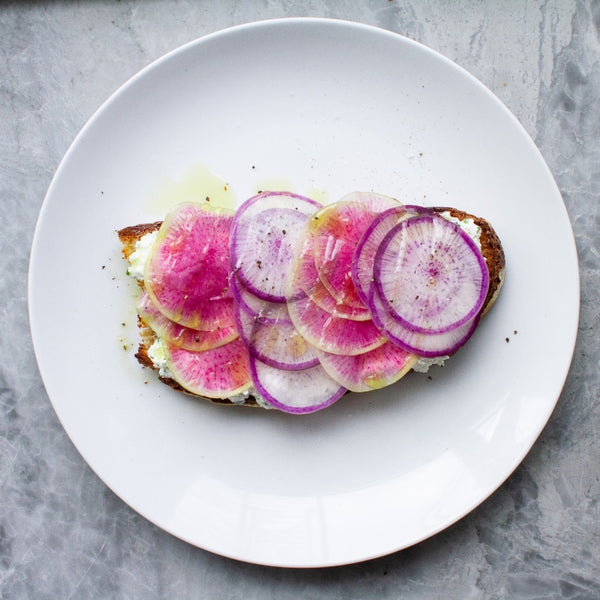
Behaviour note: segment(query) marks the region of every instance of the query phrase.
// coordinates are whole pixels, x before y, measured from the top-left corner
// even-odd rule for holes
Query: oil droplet
[[[178,180],[165,177],[149,203],[149,209],[153,212],[163,215],[176,205],[183,202],[208,202],[214,206],[231,209],[235,209],[237,205],[236,197],[229,183],[220,178],[203,165],[197,165],[193,167]]]

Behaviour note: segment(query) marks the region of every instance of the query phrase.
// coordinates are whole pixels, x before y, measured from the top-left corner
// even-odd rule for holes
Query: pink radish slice
[[[253,382],[256,389],[265,400],[275,408],[288,413],[305,414],[315,412],[330,406],[345,394],[346,390],[331,378],[319,364],[309,369],[290,371],[286,371],[271,367],[252,357],[250,363]]]
[[[298,241],[294,261],[286,289],[287,298],[301,298],[305,295],[309,296],[316,304],[328,312],[336,316],[353,320],[367,320],[371,318],[367,305],[357,306],[348,305],[337,301],[329,292],[319,277],[314,261],[312,249],[312,240],[309,230],[306,226]]]
[[[230,244],[232,269],[244,285],[257,297],[273,302],[285,302],[285,282],[293,257],[293,253],[298,234],[313,212],[322,205],[311,199],[287,192],[264,192],[246,201],[238,210],[234,219]]]
[[[384,195],[373,192],[358,192],[352,192],[344,196],[340,200],[340,202],[357,202],[361,203],[373,213],[381,213],[391,208],[399,207],[401,204],[397,199]]]
[[[227,327],[221,327],[211,331],[201,331],[185,327],[165,317],[154,304],[147,292],[143,292],[138,300],[136,308],[139,315],[161,339],[188,350],[199,352],[220,346],[230,342],[239,336],[237,329],[234,325]]]
[[[233,317],[228,279],[230,266],[228,244],[233,215],[232,211],[203,204],[186,203],[176,207],[168,214],[160,228],[144,272],[144,284],[153,302],[166,317],[186,327],[208,330],[233,325]]]
[[[315,302],[308,297],[288,301],[288,309],[292,320],[296,328],[307,341],[318,349],[335,354],[354,355],[369,351],[385,342],[385,338],[375,326],[371,320],[357,321],[337,317],[320,308]]]
[[[180,302],[182,297],[180,291],[170,288],[163,288],[154,284],[151,294],[148,286],[144,286],[152,300],[164,315],[183,326],[199,330],[207,331],[234,326],[235,320],[233,305],[233,298],[224,298],[208,300],[190,296],[183,299],[183,304],[178,312],[171,313],[163,307],[168,306],[173,307]],[[157,296],[163,304],[157,305]],[[167,316],[172,313],[172,317]]]
[[[351,391],[358,392],[366,392],[385,387],[397,381],[407,373],[417,361],[417,356],[406,351],[391,342],[386,342],[385,344],[366,353],[355,356],[343,356],[318,351],[318,357],[325,371],[336,381]]]
[[[164,343],[167,365],[173,377],[180,385],[188,391],[207,398],[220,399],[229,398],[250,388],[252,384],[248,351],[240,338],[220,347],[202,352],[192,352],[167,343]]]
[[[369,305],[374,323],[388,339],[408,352],[427,358],[431,358],[453,354],[469,340],[477,325],[479,316],[464,324],[445,333],[421,333],[407,328],[390,314],[378,294],[376,288],[372,285]]]
[[[291,324],[286,304],[270,302],[257,297],[244,286],[235,275],[232,275],[230,282],[233,296],[238,306],[247,313],[263,323],[267,323],[275,325],[284,323]]]
[[[351,266],[354,253],[358,242],[373,220],[375,215],[363,204],[356,202],[338,202],[326,206],[318,211],[311,217],[309,227],[312,239],[312,249],[315,265],[320,278],[327,289],[338,302],[350,306],[363,307],[364,303],[357,294],[351,275]]]
[[[269,323],[264,323],[238,306],[236,312],[237,326],[242,339],[252,356],[273,367],[284,370],[301,370],[315,366],[319,362],[314,349],[300,334],[288,318],[277,324]]]
[[[390,313],[406,327],[417,332],[428,333],[444,333],[471,321],[480,311],[485,300],[489,284],[488,270],[481,253],[471,238],[456,225],[435,214],[413,217],[398,224],[384,238],[375,256],[374,279],[379,295]]]

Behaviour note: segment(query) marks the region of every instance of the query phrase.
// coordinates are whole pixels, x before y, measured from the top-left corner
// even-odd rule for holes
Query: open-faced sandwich
[[[136,356],[141,364],[156,370],[161,381],[176,389],[220,403],[274,408],[293,413],[310,413],[333,404],[348,391],[367,392],[393,384],[411,370],[424,372],[433,364],[441,364],[466,343],[497,298],[504,279],[505,262],[502,246],[492,226],[484,219],[453,208],[406,205],[380,194],[355,192],[325,207],[309,198],[282,191],[261,193],[244,202],[237,211],[212,206],[209,202],[178,204],[161,222],[131,226],[118,231],[129,274],[137,279],[141,290],[136,304],[141,340]]]

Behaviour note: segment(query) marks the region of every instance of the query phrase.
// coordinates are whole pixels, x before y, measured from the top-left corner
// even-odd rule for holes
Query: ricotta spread
[[[429,368],[434,365],[438,366],[443,367],[445,362],[450,356],[439,356],[441,357],[428,358],[418,357],[417,362],[412,366],[413,370],[420,373],[424,373],[428,372]]]
[[[474,220],[469,218],[462,220],[452,216],[448,210],[439,214],[447,220],[454,223],[460,227],[475,243],[481,250],[481,244],[480,240],[481,234],[481,227],[475,224]]]
[[[154,231],[143,236],[136,242],[134,251],[129,257],[129,267],[127,273],[131,276],[140,281],[143,280],[145,265],[150,254],[150,252],[156,238],[158,231]]]
[[[159,371],[159,375],[164,378],[172,378],[172,374],[168,368],[164,346],[161,339],[157,337],[153,344],[148,348],[147,353],[155,368]]]

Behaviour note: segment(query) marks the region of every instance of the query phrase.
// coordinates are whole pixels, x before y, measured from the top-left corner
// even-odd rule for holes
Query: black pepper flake
[[[505,339],[506,344],[507,343],[511,342],[510,341],[510,340],[507,336]]]
[[[256,263],[257,266],[260,270],[262,267],[262,262],[259,260],[257,260]]]
[[[208,196],[206,196],[205,200],[206,202],[210,202],[210,197]]]

